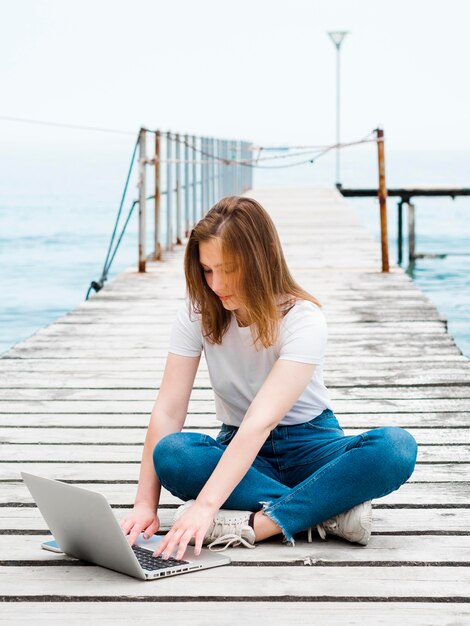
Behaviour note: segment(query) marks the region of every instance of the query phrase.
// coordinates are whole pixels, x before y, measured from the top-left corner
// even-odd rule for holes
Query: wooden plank
[[[182,599],[221,596],[227,599],[232,597],[255,598],[261,596],[274,599],[279,596],[287,596],[296,599],[308,598],[327,599],[352,597],[356,599],[389,598],[470,599],[470,570],[458,567],[378,567],[362,566],[354,569],[354,576],[346,576],[344,567],[285,566],[239,567],[227,566],[205,570],[159,580],[157,584],[148,584],[101,567],[95,566],[65,564],[56,567],[32,565],[25,568],[20,566],[0,567],[0,586],[2,598],[23,596],[30,598],[38,595],[66,598],[93,597],[98,601],[102,597],[177,597]]]
[[[407,482],[397,490],[379,499],[374,500],[377,506],[419,508],[427,508],[446,507],[453,508],[470,507],[470,489],[468,483],[415,483]],[[137,481],[130,478],[128,482],[113,481],[109,482],[95,482],[91,483],[70,478],[67,482],[104,494],[111,506],[130,506],[134,503],[137,487]],[[0,482],[0,506],[6,505],[11,506],[33,502],[29,492],[21,480],[19,472],[24,469],[20,464],[17,469],[17,479],[9,482]],[[166,507],[169,506],[173,507],[181,505],[182,501],[172,495],[163,488],[159,505]]]
[[[105,357],[101,354],[96,354],[90,357],[84,355],[79,359],[66,354],[60,357],[55,353],[42,358],[32,357],[24,358],[7,352],[0,357],[0,370],[3,366],[9,371],[23,370],[30,367],[37,367],[39,371],[55,371],[90,371],[90,364],[101,364],[105,371],[120,371],[119,366],[126,372],[133,364],[133,371],[139,371],[148,372],[154,370],[160,371],[164,367],[167,356],[167,351],[161,351],[151,356],[139,354],[132,364],[124,362],[122,365],[111,356]],[[361,355],[361,363],[365,366],[372,367],[377,365],[397,367],[399,365],[426,366],[431,363],[436,363],[435,357],[422,354],[408,355],[403,352],[393,357],[381,355]],[[357,366],[357,355],[344,355],[338,356],[333,353],[328,356],[327,367],[333,369],[342,368],[346,381],[350,370]],[[468,360],[464,355],[444,352],[439,357],[439,365],[447,364],[468,366]]]
[[[470,534],[470,508],[379,508],[383,500],[374,500],[373,505],[373,522],[372,531],[374,536],[392,536],[397,535],[397,546],[401,545],[406,549],[422,544],[409,543],[407,539],[403,539],[401,535],[419,537],[432,534],[429,558],[434,558],[437,550],[444,549],[446,544],[445,539],[446,535],[457,537]],[[26,504],[22,506],[2,506],[0,513],[0,534],[19,534],[38,531],[47,532],[47,526],[41,514],[36,506]],[[158,513],[161,524],[161,530],[166,531],[171,526],[176,506],[176,503],[169,508],[160,508]],[[121,519],[133,507],[129,505],[113,509],[117,519]],[[451,545],[466,546],[466,540],[462,539],[462,543],[457,542]],[[463,551],[462,558],[466,559],[469,555]],[[94,489],[94,485],[88,485],[87,488]],[[442,537],[436,541],[436,535]],[[5,554],[1,548],[0,554]]]
[[[350,336],[353,331],[356,339],[366,340],[370,338],[389,338],[399,331],[402,337],[414,340],[418,331],[433,338],[433,341],[438,339],[443,340],[449,339],[443,322],[416,322],[405,324],[397,321],[387,323],[376,323],[368,322],[361,324],[361,322],[329,324],[329,338],[330,342],[350,341]],[[94,333],[90,330],[95,329],[96,323],[83,326],[89,332],[84,332],[81,325],[74,326],[68,325],[60,331],[49,332],[43,331],[28,340],[28,345],[53,348],[57,346],[67,346],[73,348],[80,348],[82,344],[88,347],[93,346]],[[112,348],[135,346],[145,342],[146,347],[166,347],[168,343],[168,337],[172,327],[172,322],[163,326],[158,324],[158,334],[150,337],[145,331],[147,326],[142,326],[139,330],[135,329],[133,333],[126,333],[126,323],[106,333],[106,344]]]
[[[234,614],[239,622],[247,626],[253,626],[259,622],[258,614],[272,626],[283,626],[288,623],[311,626],[313,614],[316,623],[325,626],[336,626],[340,623],[350,626],[363,626],[370,623],[379,626],[395,626],[398,622],[410,626],[437,626],[462,625],[470,621],[470,607],[464,604],[432,603],[419,601],[394,603],[385,601],[359,602],[303,602],[297,600],[293,602],[252,601],[246,600],[238,601],[212,602],[204,599],[202,606],[196,597],[191,601],[164,602],[156,598],[157,606],[152,602],[121,602],[104,601],[98,602],[77,601],[73,602],[39,602],[3,603],[2,615],[8,624],[16,626],[23,625],[29,626],[33,621],[35,625],[63,624],[65,611],[68,626],[80,626],[91,616],[103,626],[114,626],[135,621],[138,614],[138,626],[154,626],[157,612],[159,621],[170,621],[181,626],[206,626],[211,623],[220,626],[233,626]]]
[[[450,354],[459,355],[459,350],[452,339],[446,336],[425,335],[419,340],[402,338],[391,341],[384,338],[375,339],[373,338],[350,340],[346,343],[340,339],[329,341],[326,357],[328,363],[330,355],[335,354],[336,358],[346,356],[356,356],[360,353],[370,357],[378,355],[391,357],[398,356],[406,348],[407,356],[422,357],[439,356],[446,348]],[[114,347],[108,344],[99,347],[91,342],[88,346],[85,342],[75,345],[58,342],[54,347],[47,342],[43,345],[32,343],[17,346],[9,351],[10,355],[23,358],[37,358],[54,356],[56,358],[93,358],[99,354],[101,358],[125,358],[130,359],[138,356],[155,357],[157,348],[164,349],[165,355],[168,349],[168,341],[163,342],[157,346],[151,346],[144,342],[140,345],[126,347],[118,344]]]
[[[0,427],[0,440],[4,443],[31,444],[48,444],[55,443],[61,445],[73,444],[100,445],[111,443],[126,445],[132,444],[143,445],[147,428],[128,428],[124,429],[114,428],[31,428]],[[451,444],[464,445],[470,443],[470,428],[409,428],[408,430],[416,439],[419,444]],[[197,432],[215,437],[219,429],[203,428],[185,428],[185,432]],[[364,429],[350,428],[343,424],[345,436],[356,435],[363,433]]]
[[[18,459],[13,462],[0,462],[0,474],[3,480],[14,480],[18,479],[20,471],[35,473],[45,477],[91,481],[106,480],[118,481],[123,480],[138,480],[140,462],[129,463],[89,462],[84,454],[84,459],[77,462],[72,461],[61,461],[60,459],[66,457],[66,450],[57,446],[55,452],[54,461],[48,460],[44,462]],[[410,483],[441,483],[466,483],[470,490],[470,463],[435,463],[433,464],[417,464],[412,475],[408,481]]]
[[[54,445],[39,443],[26,444],[22,443],[0,443],[0,460],[5,461],[12,461],[16,462],[27,461],[49,461],[53,458],[55,463],[62,462],[140,463],[142,453],[143,443],[131,445],[126,444],[86,445],[85,451],[82,445],[65,445],[61,443]],[[441,466],[435,464],[447,464],[458,463],[467,466],[470,461],[470,445],[420,445],[418,451],[418,464],[423,463],[433,464],[436,469]]]
[[[39,401],[56,401],[63,400],[84,401],[88,400],[99,401],[154,401],[157,392],[156,388],[132,389],[121,388],[113,389],[66,389],[58,387],[44,389],[28,388],[0,389],[0,407],[6,402],[19,402],[32,400]],[[413,386],[388,386],[344,388],[334,387],[329,387],[329,396],[332,402],[352,400],[379,400],[383,401],[408,399],[413,400],[447,399],[450,393],[453,399],[470,399],[470,380],[468,385],[438,385],[417,387]],[[207,386],[203,388],[194,388],[190,399],[211,402],[214,397],[213,389]]]
[[[12,414],[17,413],[88,413],[142,413],[150,415],[153,404],[153,400],[143,401],[88,400],[84,401],[51,400],[47,401],[40,400],[0,401],[0,413]],[[412,412],[416,411],[425,414],[429,411],[470,411],[470,398],[457,399],[451,398],[437,399],[398,399],[368,400],[335,400],[334,405],[335,414],[350,413],[359,413]],[[191,398],[187,412],[194,413],[215,413],[214,401],[192,400]]]
[[[19,371],[9,374],[2,373],[0,381],[0,389],[52,389],[56,388],[67,389],[119,389],[134,388],[159,390],[164,367],[149,372],[141,373],[137,371],[123,372],[106,372],[102,370],[99,379],[91,372],[76,372],[72,374],[66,371],[51,371],[54,375],[53,380],[43,376],[45,372]],[[422,368],[414,370],[408,370],[405,375],[399,372],[389,371],[387,375],[387,386],[434,386],[448,384],[458,385],[470,382],[470,367],[466,369],[462,368],[454,369],[449,367],[447,370],[435,369],[424,373]],[[339,386],[350,389],[359,386],[370,388],[383,386],[383,373],[375,371],[367,371],[360,374],[352,375],[345,380],[343,371],[330,371],[324,375],[325,384],[330,391]],[[210,380],[207,370],[198,371],[194,387],[210,387]]]
[[[26,427],[48,428],[52,427],[71,428],[84,428],[88,427],[99,428],[105,427],[112,428],[147,428],[150,417],[148,413],[98,413],[94,412],[86,413],[65,413],[61,412],[53,413],[19,413],[0,413],[0,426],[21,428]],[[386,426],[399,426],[405,428],[446,427],[444,428],[467,427],[470,422],[470,412],[466,411],[430,412],[421,412],[417,411],[412,413],[402,412],[353,413],[337,413],[339,423],[345,428],[355,428],[363,431],[377,427]],[[198,428],[215,428],[220,429],[221,424],[214,413],[188,413],[185,424],[185,429]]]

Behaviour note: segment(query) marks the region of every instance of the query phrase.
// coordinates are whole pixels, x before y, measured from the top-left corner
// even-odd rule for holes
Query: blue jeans
[[[220,508],[256,511],[262,510],[281,528],[285,541],[295,545],[293,535],[349,509],[360,503],[384,496],[399,488],[412,475],[417,455],[417,443],[411,434],[399,427],[381,427],[353,436],[345,436],[333,412],[327,408],[320,415],[305,423],[287,426],[278,426],[272,430],[246,474]],[[170,434],[162,438],[155,447],[153,457],[155,470],[162,485],[175,496],[184,501],[196,498],[213,472],[227,446],[237,432],[237,427],[223,424],[216,440],[204,434],[179,432]]]

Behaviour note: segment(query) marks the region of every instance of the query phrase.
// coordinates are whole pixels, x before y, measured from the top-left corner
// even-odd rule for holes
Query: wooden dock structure
[[[177,626],[253,624],[266,620],[271,624],[470,624],[470,363],[447,333],[446,321],[400,267],[392,266],[389,274],[380,272],[380,244],[368,233],[337,190],[329,188],[257,189],[246,193],[260,201],[271,214],[277,226],[289,266],[298,282],[322,302],[330,331],[324,377],[338,418],[347,435],[386,425],[404,426],[419,443],[418,463],[411,479],[397,491],[373,502],[373,535],[367,548],[329,536],[327,542],[297,534],[295,547],[283,545],[281,535],[258,543],[256,549],[230,548],[232,565],[143,583],[109,570],[39,548],[50,534],[19,474],[24,471],[73,483],[105,494],[119,519],[133,505],[146,427],[164,367],[172,321],[184,294],[183,245],[164,254],[161,262],[147,263],[147,273],[126,270],[88,301],[6,352],[0,360],[0,595],[3,602],[0,621],[10,624],[128,624],[153,624],[170,617]],[[218,427],[206,364],[202,358],[191,398],[185,429],[216,435]],[[159,511],[163,532],[168,529],[179,500],[163,489]]]

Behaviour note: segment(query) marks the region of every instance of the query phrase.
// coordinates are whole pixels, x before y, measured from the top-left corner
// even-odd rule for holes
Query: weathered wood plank
[[[465,598],[470,600],[470,572],[467,568],[443,567],[378,567],[362,566],[354,569],[354,576],[346,576],[344,567],[316,567],[308,566],[274,567],[269,565],[261,567],[220,567],[159,580],[157,584],[144,583],[98,566],[78,566],[65,564],[61,566],[0,567],[0,587],[3,598],[10,596],[25,596],[92,597],[99,601],[100,597],[172,597],[186,598],[222,596],[228,599],[232,597],[256,598],[261,595],[270,598],[286,595],[293,598],[315,597],[319,599],[353,597],[357,599],[378,598],[445,598],[450,599]]]
[[[72,427],[79,428],[89,427],[98,428],[106,427],[111,428],[146,428],[150,418],[149,413],[30,413],[0,414],[0,426],[12,426],[16,428],[31,427],[46,428],[55,427],[68,428]],[[338,419],[343,428],[357,428],[363,431],[377,427],[386,426],[398,426],[406,428],[441,427],[449,428],[460,427],[467,427],[470,423],[470,411],[454,412],[429,413],[425,412],[401,413],[350,413],[338,414]],[[221,423],[213,413],[188,413],[184,428],[220,428]]]
[[[66,354],[59,357],[56,353],[41,358],[28,356],[28,357],[15,356],[9,352],[3,354],[0,358],[0,369],[3,367],[10,371],[32,367],[37,367],[39,371],[50,371],[51,366],[57,371],[90,371],[90,364],[96,364],[98,369],[100,363],[105,371],[120,371],[119,366],[126,372],[131,368],[133,372],[141,370],[145,372],[154,370],[159,371],[163,368],[167,357],[167,351],[161,350],[150,356],[139,354],[132,363],[125,361],[121,363],[117,362],[112,355],[105,358],[101,353],[89,357],[84,355],[79,358]],[[392,357],[384,355],[361,355],[361,362],[364,366],[371,367],[376,365],[397,367],[397,365],[427,366],[431,363],[436,363],[436,357],[422,354],[410,355],[403,352]],[[350,371],[357,367],[357,355],[343,355],[339,356],[333,353],[329,355],[326,365],[328,369],[343,369],[346,381]],[[468,365],[468,360],[463,354],[452,351],[452,353],[445,352],[439,355],[439,365],[450,364],[455,366]]]
[[[377,506],[424,507],[430,508],[443,507],[470,507],[470,486],[466,483],[415,483],[407,482],[397,490],[379,499],[374,500]],[[111,506],[132,505],[135,499],[137,484],[136,479],[125,483],[115,482],[91,482],[77,481],[72,478],[66,481],[78,486],[98,492],[103,494]],[[20,465],[18,469],[18,479],[10,482],[0,482],[0,504],[9,506],[33,502],[29,492],[21,480],[19,472],[25,469]],[[175,497],[163,488],[159,505],[166,506],[177,506],[182,503],[180,499]]]
[[[36,625],[63,624],[65,613],[68,626],[80,626],[91,616],[103,626],[114,626],[135,621],[137,613],[139,626],[154,626],[158,613],[158,621],[170,621],[182,626],[205,626],[209,623],[219,626],[233,626],[234,614],[237,620],[247,626],[253,626],[259,623],[259,615],[272,626],[283,626],[288,623],[311,626],[314,613],[315,623],[324,626],[335,626],[339,623],[351,626],[363,626],[368,623],[377,626],[394,626],[399,623],[409,626],[460,626],[470,621],[470,609],[469,605],[418,601],[397,603],[376,601],[370,602],[323,602],[315,600],[314,604],[297,600],[293,602],[240,601],[212,602],[205,599],[202,605],[197,600],[181,602],[164,602],[156,598],[158,605],[152,602],[140,602],[137,607],[135,602],[90,602],[84,601],[63,603],[59,602],[37,602],[3,603],[2,615],[8,624],[16,626],[24,625],[29,626],[33,620]]]
[[[419,545],[402,538],[403,534],[416,538],[428,535],[433,535],[430,539],[432,548],[429,553],[429,558],[434,558],[437,550],[444,549],[446,535],[460,537],[462,533],[470,536],[470,508],[378,508],[383,501],[373,501],[373,534],[378,536],[384,533],[390,536],[393,542],[394,532],[398,537],[396,545],[407,549]],[[48,532],[47,526],[37,506],[1,506],[0,519],[0,533],[17,534],[39,531]],[[177,504],[169,508],[160,508],[158,513],[161,524],[161,530],[166,532],[170,528]],[[117,519],[121,519],[131,509],[131,505],[113,509]],[[467,546],[465,536],[460,543],[454,545]],[[462,552],[462,556],[465,560],[469,554]],[[94,489],[94,485],[90,485],[86,488]],[[244,555],[248,556],[247,551],[242,551]],[[439,541],[434,535],[440,535]],[[0,555],[4,553],[0,547]]]
[[[142,453],[143,443],[131,445],[125,444],[113,444],[107,443],[103,445],[95,444],[86,446],[85,451],[82,445],[59,443],[55,445],[40,443],[27,444],[21,443],[0,443],[0,458],[2,462],[9,461],[19,462],[26,461],[35,462],[39,461],[46,462],[54,458],[54,462],[129,463],[140,463]],[[421,444],[418,450],[418,463],[430,463],[439,471],[440,464],[461,463],[465,468],[470,462],[470,445],[429,445]]]
[[[445,349],[451,354],[459,355],[460,352],[453,340],[444,335],[434,336],[426,335],[421,339],[425,342],[404,339],[396,339],[392,342],[381,339],[363,339],[351,340],[346,343],[340,340],[329,342],[326,359],[333,354],[337,357],[348,356],[352,357],[367,356],[379,356],[397,357],[406,348],[407,355],[414,358],[435,356],[436,360]],[[118,345],[114,348],[108,344],[98,346],[94,344],[87,345],[67,346],[59,342],[56,346],[28,344],[22,345],[18,344],[15,348],[10,350],[8,354],[18,357],[27,358],[33,357],[37,358],[54,356],[56,358],[96,358],[99,354],[100,358],[121,358],[132,359],[139,356],[150,358],[156,355],[157,346],[149,347],[148,343],[127,347]],[[168,342],[161,344],[160,348],[166,351],[168,347]]]
[[[30,444],[35,443],[48,444],[55,443],[61,445],[82,443],[88,445],[106,445],[111,443],[126,445],[132,444],[143,445],[147,428],[128,428],[124,429],[114,428],[31,428],[0,427],[0,442],[5,443]],[[470,428],[436,428],[431,429],[423,428],[411,428],[407,429],[416,439],[419,444],[451,444],[464,445],[470,443]],[[219,428],[204,428],[185,428],[185,432],[197,432],[215,437]],[[345,436],[362,434],[363,429],[350,428],[343,424]]]
[[[26,388],[0,389],[0,409],[5,402],[40,401],[56,401],[63,400],[84,401],[88,400],[99,401],[153,401],[156,396],[157,389],[153,388],[143,389],[139,388],[129,389],[124,388],[110,389],[96,389],[80,388],[66,389],[58,387],[44,389],[38,388]],[[398,387],[390,386],[360,387],[342,388],[333,386],[329,388],[329,396],[332,402],[352,400],[401,400],[408,399],[413,400],[446,399],[451,395],[453,399],[470,399],[470,380],[468,385],[437,385],[416,387],[403,385]],[[192,400],[212,402],[214,395],[212,390],[208,385],[203,388],[194,388],[191,395]]]
[[[140,372],[135,370],[127,372],[107,372],[102,369],[98,378],[93,372],[77,371],[73,373],[65,371],[50,369],[54,380],[44,377],[44,372],[28,371],[17,371],[8,375],[2,372],[0,382],[0,389],[52,389],[56,388],[67,389],[118,389],[135,388],[159,390],[164,367],[158,369],[154,368],[149,372]],[[470,383],[470,367],[454,369],[450,367],[445,370],[430,367],[430,371],[423,372],[422,368],[405,372],[394,371],[391,367],[387,374],[387,385],[396,387],[417,386],[458,385]],[[330,371],[324,375],[325,384],[330,391],[339,386],[344,389],[359,386],[370,388],[383,386],[384,380],[382,372],[361,370],[361,374],[351,375],[345,380],[343,371]],[[199,371],[193,387],[210,387],[210,380],[207,370]]]
[[[54,456],[54,461],[32,461],[19,459],[15,462],[0,462],[0,475],[3,480],[17,480],[20,471],[35,473],[45,477],[91,481],[108,480],[116,481],[125,480],[138,480],[140,463],[117,463],[87,462],[84,454],[84,460],[76,462],[72,461],[63,461],[59,459],[67,456],[65,447],[57,446]],[[459,483],[466,483],[470,489],[470,463],[436,463],[432,464],[417,464],[413,473],[408,482],[413,483],[421,482],[430,483],[448,482]]]
[[[18,401],[0,401],[0,413],[12,414],[17,413],[79,413],[144,413],[150,415],[153,404],[152,400],[143,401],[139,400],[129,401],[101,400],[72,401],[56,400],[42,401],[20,400]],[[416,411],[423,413],[441,411],[470,411],[470,398],[456,399],[452,398],[432,399],[401,399],[363,400],[359,399],[335,400],[334,405],[334,410],[337,414],[358,412],[356,413],[412,412]],[[188,413],[215,413],[214,401],[196,400],[190,399]]]

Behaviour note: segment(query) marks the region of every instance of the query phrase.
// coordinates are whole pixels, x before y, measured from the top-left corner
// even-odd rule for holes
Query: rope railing
[[[170,251],[187,237],[192,227],[219,198],[229,195],[241,194],[253,186],[252,168],[243,166],[252,160],[249,142],[186,135],[142,128],[139,134],[139,178],[138,182],[139,196],[139,230],[138,271],[145,272],[147,260],[161,260],[164,251]],[[146,249],[147,201],[146,189],[153,184],[153,251],[148,255]],[[148,135],[153,135],[155,141],[150,149]],[[148,166],[153,166],[153,177],[150,176]],[[161,202],[165,194],[165,203]]]
[[[253,170],[258,169],[279,169],[314,163],[331,151],[369,143],[377,143],[379,162],[379,193],[382,242],[382,271],[388,271],[388,245],[386,227],[386,196],[383,139],[383,130],[376,129],[358,141],[322,146],[258,146],[245,141],[227,140],[141,128],[136,141],[113,232],[100,279],[91,282],[86,299],[92,290],[99,291],[106,281],[111,265],[135,207],[139,205],[138,222],[138,272],[145,272],[147,261],[162,260],[164,251],[172,251],[175,245],[180,245],[193,226],[218,199],[225,196],[242,194],[253,186]],[[136,162],[139,168],[138,183],[139,197],[133,201],[121,232],[112,251],[131,173]],[[147,254],[147,240],[148,204],[153,199],[153,223],[152,252]],[[265,162],[299,157],[307,158],[283,164],[265,164]],[[271,151],[282,151],[287,154],[260,156]],[[153,193],[147,196],[147,187],[153,186]],[[153,136],[154,142],[150,148],[149,136]],[[149,165],[153,170],[153,177],[149,173]]]
[[[86,296],[87,300],[92,291],[98,292],[107,280],[110,268],[136,205],[139,207],[138,222],[138,272],[145,272],[148,260],[162,260],[163,252],[173,250],[175,245],[181,244],[184,236],[188,236],[190,230],[216,200],[221,197],[241,194],[253,186],[253,169],[245,166],[252,160],[249,142],[184,135],[141,128],[135,144],[121,200],[100,279],[91,282]],[[139,197],[132,202],[119,236],[117,232],[131,174],[135,165],[138,165],[138,183]],[[149,255],[146,251],[147,229],[147,203],[153,200],[153,250]],[[149,135],[154,135],[154,143],[151,152],[147,140]],[[148,186],[153,186],[153,194],[147,195]],[[153,166],[153,177],[148,170],[148,166]]]

